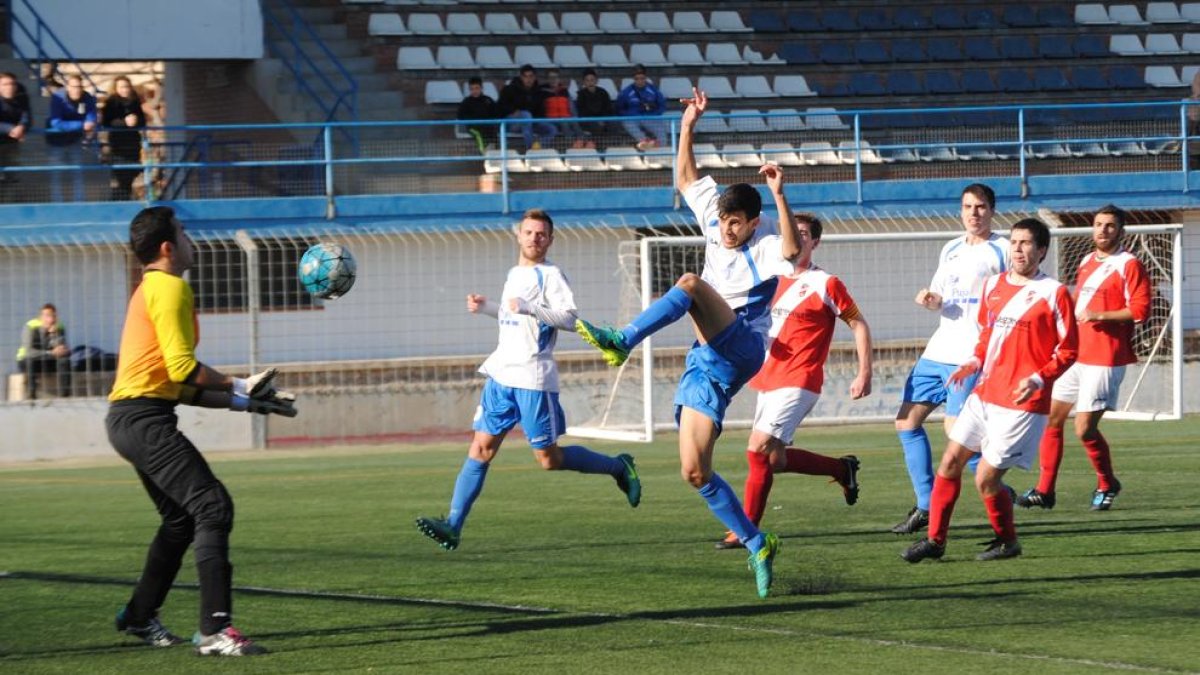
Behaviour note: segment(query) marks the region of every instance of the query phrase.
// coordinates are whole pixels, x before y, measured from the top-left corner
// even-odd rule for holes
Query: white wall
[[[37,12],[74,58],[84,61],[120,60],[227,59],[257,59],[263,56],[263,20],[258,0],[108,0],[101,2],[78,0],[29,0]],[[31,58],[37,53],[33,43],[13,20],[12,33],[13,44]],[[12,13],[32,32],[35,24],[23,0],[13,0]],[[54,58],[64,58],[57,46],[43,41],[43,48]]]

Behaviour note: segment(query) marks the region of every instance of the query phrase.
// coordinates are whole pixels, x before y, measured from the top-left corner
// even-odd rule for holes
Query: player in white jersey
[[[941,251],[938,267],[929,286],[918,292],[914,302],[928,310],[940,312],[939,325],[907,379],[902,403],[896,415],[895,425],[917,502],[904,519],[890,530],[898,535],[919,531],[928,523],[930,496],[934,478],[930,443],[923,426],[925,420],[940,404],[946,404],[945,429],[948,434],[973,385],[973,379],[961,389],[950,389],[947,384],[950,374],[970,357],[979,332],[974,316],[984,280],[1008,269],[1009,246],[1007,240],[991,231],[996,197],[991,188],[982,184],[970,184],[961,193],[961,216],[965,234],[947,243]]]
[[[576,327],[582,338],[602,351],[608,364],[621,365],[635,345],[651,334],[689,314],[698,340],[689,351],[674,401],[679,433],[681,472],[685,480],[697,489],[715,515],[750,550],[749,565],[755,573],[759,597],[767,597],[772,579],[772,562],[778,548],[778,539],[772,534],[760,532],[745,514],[734,491],[712,468],[712,455],[729,401],[762,366],[770,321],[769,305],[774,293],[777,275],[791,273],[791,260],[800,252],[791,212],[783,193],[783,171],[769,163],[758,172],[765,177],[778,211],[780,234],[767,234],[760,225],[761,198],[757,190],[748,184],[734,184],[720,194],[712,177],[699,178],[693,151],[694,128],[708,105],[705,93],[694,89],[694,98],[681,100],[684,105],[679,142],[677,186],[707,237],[703,275],[688,273],[680,277],[675,286],[621,330],[598,327],[581,320]]]
[[[467,311],[497,317],[499,325],[498,346],[478,370],[487,377],[473,424],[474,438],[457,480],[446,519],[422,517],[415,521],[419,530],[448,550],[457,549],[466,517],[482,489],[489,464],[497,454],[507,433],[519,423],[542,468],[611,475],[634,508],[640,503],[641,485],[632,456],[625,454],[610,458],[581,446],[558,446],[557,441],[566,424],[558,398],[558,375],[553,353],[558,330],[573,330],[577,311],[568,281],[559,268],[545,259],[553,240],[553,221],[542,209],[527,210],[517,228],[519,263],[509,271],[499,304],[473,293],[467,296]]]

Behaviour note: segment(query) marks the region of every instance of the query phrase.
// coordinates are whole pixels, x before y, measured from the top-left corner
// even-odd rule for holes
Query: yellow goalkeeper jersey
[[[146,272],[141,283],[130,298],[121,339],[117,375],[109,400],[114,401],[143,397],[175,401],[180,399],[181,385],[199,365],[194,352],[200,335],[195,313],[192,289],[184,279],[161,271],[151,270]]]

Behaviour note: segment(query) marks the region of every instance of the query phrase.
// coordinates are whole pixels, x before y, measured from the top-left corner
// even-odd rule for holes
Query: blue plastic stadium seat
[[[968,28],[983,29],[991,29],[999,27],[1001,25],[995,14],[991,9],[984,8],[969,9],[966,13],[966,23]]]
[[[787,24],[778,12],[767,10],[756,9],[751,11],[748,18],[750,26],[754,32],[774,33],[788,32]]]
[[[822,42],[819,53],[821,62],[827,64],[852,64],[857,62],[849,44],[845,42]]]
[[[884,43],[878,40],[870,40],[864,39],[855,43],[854,51],[856,59],[859,63],[889,63],[893,60]]]
[[[897,29],[906,30],[922,30],[931,27],[931,22],[928,16],[920,10],[914,7],[901,7],[896,10],[893,16],[892,22]]]
[[[1077,37],[1074,48],[1076,54],[1081,57],[1109,57],[1111,54],[1108,48],[1108,40],[1107,36],[1097,35],[1082,35]]]
[[[1055,36],[1044,36],[1039,41],[1038,52],[1041,58],[1056,59],[1064,59],[1075,58],[1074,42],[1070,37],[1054,35]]]
[[[1035,83],[1031,80],[1026,72],[1022,69],[1004,69],[999,72],[996,79],[997,88],[1005,92],[1029,92],[1038,90]]]
[[[1113,87],[1120,89],[1142,89],[1147,86],[1142,73],[1139,68],[1132,66],[1115,66],[1110,69],[1108,78]]]
[[[941,71],[935,70],[926,72],[925,85],[930,94],[954,94],[961,93],[963,89],[959,79],[958,73],[953,71]]]
[[[1074,19],[1062,5],[1054,4],[1039,9],[1037,13],[1041,24],[1050,27],[1075,27]]]
[[[826,9],[821,16],[821,24],[825,29],[840,32],[855,32],[860,29],[854,16],[850,11],[842,9]]]
[[[795,32],[822,32],[823,29],[816,13],[812,11],[804,10],[794,10],[787,13],[787,24],[790,31]]]
[[[885,30],[889,30],[893,28],[893,24],[883,9],[864,9],[859,11],[858,16],[858,25],[864,30],[870,31]]]
[[[1011,36],[1002,38],[1000,45],[1000,52],[1004,58],[1012,60],[1015,59],[1032,59],[1037,58],[1033,48],[1028,39],[1022,36]]]
[[[1000,60],[1001,56],[994,44],[990,39],[980,38],[966,39],[964,53],[969,59],[977,61],[991,61]]]
[[[963,73],[962,83],[964,91],[968,93],[990,93],[996,91],[996,87],[989,72],[982,70],[968,70]]]
[[[1042,20],[1037,17],[1032,7],[1025,4],[1018,4],[1005,7],[1003,14],[1003,23],[1010,27],[1019,28],[1039,27],[1044,25]]]
[[[789,64],[810,65],[821,63],[812,43],[811,42],[787,42],[782,45],[776,53]]]
[[[935,38],[928,41],[927,45],[927,49],[930,60],[937,61],[962,61],[964,58],[958,40],[953,38]]]
[[[893,59],[898,62],[911,63],[921,63],[926,62],[928,58],[924,50],[918,41],[909,39],[900,39],[892,41],[891,46]]]
[[[933,8],[932,18],[932,22],[935,27],[942,29],[964,29],[970,27],[967,23],[962,11],[957,7],[947,6],[938,6]]]
[[[1071,90],[1072,86],[1060,69],[1056,68],[1040,68],[1035,70],[1035,74],[1034,81],[1039,91],[1049,92]]]
[[[852,95],[865,96],[870,96],[883,95],[887,93],[878,76],[873,73],[860,73],[853,74],[849,83],[849,89]]]
[[[1108,82],[1100,68],[1088,66],[1074,68],[1071,78],[1077,89],[1090,90],[1101,90],[1109,88]]]
[[[906,71],[893,71],[889,73],[886,78],[886,88],[889,94],[904,95],[919,95],[925,93],[925,88],[914,72],[905,70]]]

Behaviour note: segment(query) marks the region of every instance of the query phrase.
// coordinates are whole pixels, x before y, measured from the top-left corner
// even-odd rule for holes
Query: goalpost
[[[904,381],[936,327],[938,314],[922,310],[912,300],[918,290],[928,285],[942,245],[962,232],[913,232],[907,233],[825,234],[815,255],[817,265],[841,277],[870,325],[874,344],[873,394],[853,402],[847,391],[858,367],[850,331],[840,322],[830,351],[822,397],[805,423],[835,424],[891,421],[901,398]],[[1151,279],[1153,301],[1150,318],[1135,330],[1134,345],[1139,361],[1127,368],[1118,407],[1107,416],[1120,419],[1179,419],[1182,415],[1182,226],[1176,225],[1127,226],[1124,246],[1141,260]],[[689,321],[681,321],[645,340],[622,367],[611,372],[600,404],[589,419],[567,430],[572,435],[648,443],[657,431],[674,429],[673,396],[687,350],[695,339]],[[652,236],[622,244],[618,253],[621,285],[619,322],[624,323],[669,289],[683,272],[698,272],[703,268],[704,238],[699,236]],[[1090,228],[1052,228],[1052,245],[1041,270],[1073,288],[1078,261],[1092,249]],[[742,391],[727,410],[726,428],[747,428],[753,420],[754,392]]]

